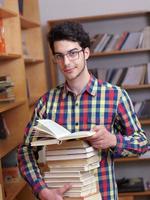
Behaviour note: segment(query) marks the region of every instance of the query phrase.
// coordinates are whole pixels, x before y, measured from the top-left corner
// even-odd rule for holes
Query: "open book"
[[[32,128],[35,130],[36,130],[37,137],[41,137],[44,138],[44,137],[48,139],[49,137],[54,138],[58,141],[68,140],[73,139],[78,139],[87,137],[91,136],[95,134],[95,132],[91,131],[80,131],[72,133],[62,126],[55,122],[51,120],[47,119],[40,119],[39,121],[38,119],[38,124]],[[34,141],[30,144],[33,146],[37,146],[41,144],[42,146],[44,143],[44,142],[40,141]],[[50,143],[46,142],[46,140],[45,140],[45,145],[49,144],[53,144],[57,143],[53,140],[54,143],[51,143],[50,140],[49,141]]]

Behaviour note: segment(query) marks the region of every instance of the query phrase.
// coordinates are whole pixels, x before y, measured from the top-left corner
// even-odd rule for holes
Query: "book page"
[[[66,136],[70,135],[71,133],[66,129],[64,127],[53,121],[48,119],[42,119],[38,120],[38,123],[44,127],[45,127],[47,131],[48,129],[51,135],[51,131],[52,132],[54,137],[58,139],[59,139]]]
[[[95,134],[95,132],[91,131],[77,131],[79,132],[75,132],[67,136],[65,136],[61,137],[61,140],[74,139],[85,138],[91,136]]]

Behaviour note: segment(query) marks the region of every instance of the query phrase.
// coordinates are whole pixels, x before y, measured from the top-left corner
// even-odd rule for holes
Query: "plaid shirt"
[[[39,191],[46,186],[42,178],[36,163],[37,149],[30,146],[30,142],[32,141],[32,133],[33,135],[32,126],[36,124],[36,120],[40,118],[51,119],[55,121],[66,128],[71,132],[86,130],[90,130],[95,125],[104,125],[111,133],[116,135],[117,141],[116,147],[107,151],[103,149],[100,154],[101,159],[100,164],[100,168],[98,169],[99,185],[101,194],[103,200],[117,200],[118,198],[114,168],[114,160],[115,155],[120,156],[127,156],[130,154],[141,154],[147,151],[147,140],[138,120],[130,99],[126,91],[116,86],[114,86],[106,82],[102,82],[91,75],[89,82],[80,95],[75,96],[71,91],[67,90],[66,84],[63,84],[45,94],[38,102],[35,108],[34,114],[26,129],[24,144],[20,144],[18,151],[18,159],[21,173],[25,179],[31,186],[36,196],[38,196]]]

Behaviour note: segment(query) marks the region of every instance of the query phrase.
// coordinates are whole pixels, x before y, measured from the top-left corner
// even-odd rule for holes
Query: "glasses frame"
[[[79,53],[83,51],[84,51],[84,49],[76,50],[73,49],[69,51],[65,54],[59,53],[54,53],[54,58],[55,62],[59,64],[60,63],[64,62],[65,55],[67,57],[69,61],[73,61],[79,59]],[[76,53],[76,56],[75,54],[73,58],[73,53]],[[72,53],[72,57],[71,55]]]

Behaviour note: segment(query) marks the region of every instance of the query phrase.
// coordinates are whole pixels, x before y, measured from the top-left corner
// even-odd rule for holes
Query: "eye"
[[[55,59],[58,60],[62,60],[63,59],[63,55],[61,54],[55,54]]]
[[[71,51],[73,52],[69,52],[69,56],[71,57],[75,57],[78,53],[77,51]]]

